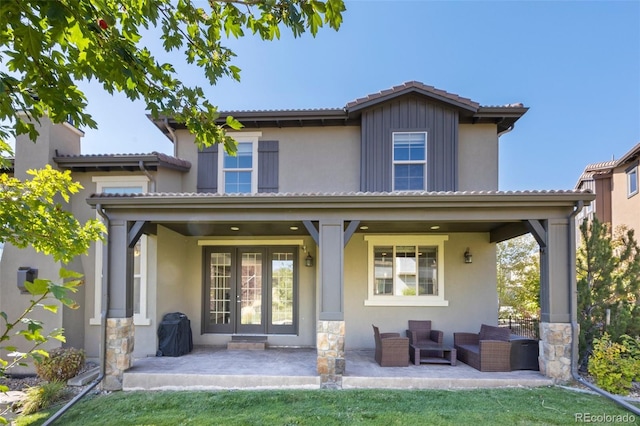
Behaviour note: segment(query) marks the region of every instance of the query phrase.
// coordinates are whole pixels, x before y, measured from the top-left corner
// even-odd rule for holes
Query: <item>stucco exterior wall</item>
[[[627,196],[628,189],[627,184],[627,175],[625,169],[629,166],[626,165],[614,171],[613,178],[613,190],[611,194],[612,198],[612,224],[614,229],[621,225],[626,225],[627,227],[635,229],[636,233],[640,232],[640,192],[630,197]]]
[[[374,347],[372,324],[378,326],[381,332],[399,332],[403,337],[409,320],[432,320],[432,328],[444,331],[445,344],[453,344],[453,332],[463,331],[478,332],[482,323],[497,325],[497,317],[498,305],[496,289],[497,281],[495,244],[488,244],[488,235],[483,233],[456,233],[449,235],[449,240],[444,243],[445,298],[450,304],[446,307],[400,307],[386,306],[382,307],[364,306],[364,301],[367,297],[367,244],[361,234],[354,235],[345,249],[345,322],[346,326],[345,349],[349,350]],[[473,254],[473,264],[464,264],[463,254],[468,246]]]
[[[262,140],[279,140],[279,192],[341,192],[358,191],[360,184],[360,128],[355,126],[337,127],[295,128],[273,129],[262,129]]]
[[[459,165],[458,169],[459,173],[459,191],[490,190],[498,190],[498,139],[496,131],[496,126],[491,124],[459,124],[459,144],[458,157]]]
[[[346,126],[342,127],[324,127],[247,129],[251,132],[262,132],[261,140],[279,140],[279,192],[339,192],[358,191],[360,183],[360,129],[356,126]],[[182,187],[184,192],[197,192],[197,147],[194,142],[196,138],[185,131],[178,131],[178,156],[182,159],[190,161],[192,165],[191,172],[183,177]]]
[[[161,226],[158,229],[157,276],[157,292],[154,298],[150,298],[150,304],[156,304],[152,318],[156,330],[165,313],[180,311],[190,318],[194,345],[225,345],[231,339],[229,334],[202,334],[203,266],[203,247],[197,242],[206,238],[185,237]],[[315,346],[315,325],[316,317],[314,304],[315,298],[315,268],[303,267],[306,253],[299,251],[299,291],[299,326],[298,335],[270,335],[268,341],[270,346],[310,347]],[[157,339],[153,340],[153,345],[148,348],[138,348],[138,343],[148,345],[152,340],[150,336],[142,337],[139,327],[136,327],[136,356],[157,349]],[[310,237],[306,237],[303,241],[315,258],[314,243]],[[247,240],[256,245],[264,245],[259,239]]]
[[[197,192],[197,182],[198,148],[195,142],[195,136],[186,130],[180,130],[175,132],[177,137],[176,156],[181,159],[189,161],[191,164],[190,172],[183,175],[181,185],[181,192]]]
[[[4,247],[2,258],[2,266],[0,270],[0,310],[6,313],[10,322],[15,321],[24,311],[28,306],[32,298],[31,294],[21,294],[17,286],[17,271],[20,266],[27,266],[38,269],[38,278],[58,281],[59,269],[62,265],[58,262],[54,262],[52,258],[35,252],[32,248],[19,249],[7,243]],[[47,304],[58,305],[58,313],[53,313],[38,307],[29,314],[28,318],[43,321],[43,329],[42,333],[46,335],[52,330],[63,326],[63,315],[68,308],[62,309],[62,304],[54,300],[48,300]],[[18,351],[27,351],[32,345],[21,336],[14,335],[9,342],[3,344],[16,346]],[[33,373],[33,369],[29,367],[22,367],[18,366],[11,370],[12,374]],[[54,340],[44,344],[43,349],[48,350],[61,346],[59,341]],[[2,359],[10,360],[6,351],[2,351]],[[19,329],[23,328],[20,324]]]

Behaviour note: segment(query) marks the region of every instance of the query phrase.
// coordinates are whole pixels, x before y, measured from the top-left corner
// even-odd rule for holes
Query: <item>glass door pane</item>
[[[258,325],[262,324],[262,288],[263,284],[262,257],[262,252],[246,252],[241,254],[241,281],[239,291],[237,296],[240,307],[240,325]]]
[[[210,275],[209,298],[209,325],[215,325],[230,324],[231,316],[231,253],[220,252],[220,253],[210,253]]]
[[[271,256],[271,275],[272,289],[271,293],[272,297],[271,302],[271,325],[293,325],[294,299],[294,272],[293,253],[288,253],[274,252]]]

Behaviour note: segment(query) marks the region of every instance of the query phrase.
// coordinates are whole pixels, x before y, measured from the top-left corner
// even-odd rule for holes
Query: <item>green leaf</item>
[[[31,294],[35,296],[42,295],[46,294],[49,290],[50,282],[49,280],[41,279],[37,278],[32,282],[25,281],[25,289]]]
[[[67,269],[61,267],[59,271],[59,277],[62,279],[67,279],[71,278],[78,279],[83,277],[83,274]]]
[[[43,305],[43,309],[44,309],[53,313],[57,313],[58,311],[58,306],[56,305]]]
[[[227,126],[228,126],[234,130],[239,130],[243,128],[244,126],[239,121],[235,119],[231,116],[227,116],[226,118],[226,122]]]

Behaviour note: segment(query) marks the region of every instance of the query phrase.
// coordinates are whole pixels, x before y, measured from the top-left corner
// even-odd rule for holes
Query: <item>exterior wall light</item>
[[[468,247],[464,253],[464,262],[468,264],[471,264],[472,262],[472,255],[469,248]]]
[[[312,267],[313,265],[313,257],[309,254],[308,253],[305,259],[305,266],[308,267]]]
[[[33,282],[38,276],[38,269],[33,268],[26,266],[22,266],[18,268],[17,275],[17,286],[21,293],[24,294],[29,293],[25,286],[25,282],[29,282],[33,283]]]

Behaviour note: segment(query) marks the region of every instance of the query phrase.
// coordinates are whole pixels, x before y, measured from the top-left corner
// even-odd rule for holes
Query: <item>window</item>
[[[637,164],[626,170],[627,178],[627,196],[630,197],[638,193],[639,189],[638,168]]]
[[[147,266],[148,238],[143,235],[139,240],[134,248],[133,281],[134,289],[134,325],[150,325],[150,320],[147,316]],[[149,179],[145,176],[98,176],[92,178],[96,185],[96,193],[128,194],[143,193],[147,192]],[[103,244],[96,244],[95,274],[94,317],[89,320],[91,325],[100,325],[100,320],[102,301],[102,274]],[[97,219],[103,220],[98,214]]]
[[[257,189],[258,175],[257,170],[258,146],[258,142],[261,132],[248,132],[231,134],[237,142],[237,151],[235,155],[228,154],[225,150],[221,149],[222,155],[218,156],[220,163],[218,168],[219,172],[218,178],[219,186],[219,191],[223,193],[256,193]]]
[[[365,236],[368,246],[369,271],[367,306],[387,306],[391,305],[408,306],[448,306],[448,302],[444,298],[444,242],[448,240],[447,236],[374,235],[376,236]]]
[[[398,191],[426,190],[426,150],[427,132],[395,132],[392,134],[393,142],[393,190]]]

